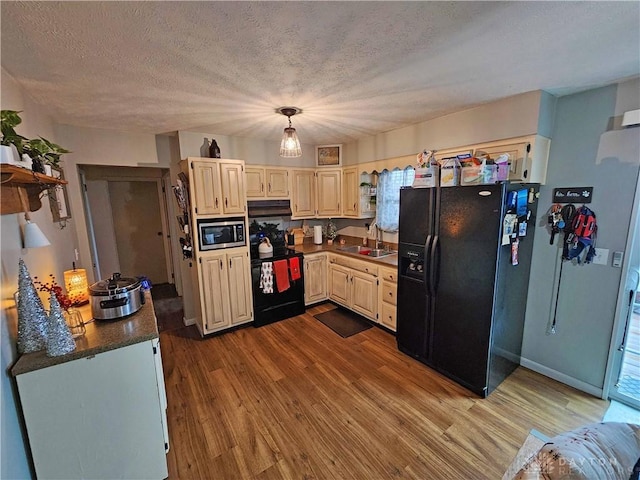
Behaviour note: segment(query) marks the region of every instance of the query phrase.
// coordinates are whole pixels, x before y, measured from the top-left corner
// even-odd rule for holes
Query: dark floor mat
[[[318,320],[330,328],[335,332],[344,338],[348,337],[368,329],[372,326],[359,315],[348,310],[339,308],[313,316]]]
[[[159,284],[153,284],[151,290],[151,294],[154,301],[160,299],[179,297],[174,284],[164,283]]]

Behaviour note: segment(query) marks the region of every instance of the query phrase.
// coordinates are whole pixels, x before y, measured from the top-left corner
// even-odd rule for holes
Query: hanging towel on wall
[[[275,275],[275,279],[278,292],[282,292],[290,288],[288,267],[287,260],[280,260],[273,262],[273,270]]]
[[[291,276],[291,280],[295,281],[301,278],[299,259],[298,257],[293,257],[288,260],[289,262],[289,268]]]
[[[260,281],[259,286],[265,294],[273,293],[273,266],[272,262],[262,262],[261,269]]]

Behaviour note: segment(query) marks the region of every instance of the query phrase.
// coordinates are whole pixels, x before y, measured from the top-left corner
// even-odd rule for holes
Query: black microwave
[[[245,220],[242,216],[237,218],[211,219],[199,219],[197,222],[199,245],[200,251],[239,247],[246,245],[245,229]]]

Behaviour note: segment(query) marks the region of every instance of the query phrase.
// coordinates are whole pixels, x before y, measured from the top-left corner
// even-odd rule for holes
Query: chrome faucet
[[[378,223],[374,223],[375,231],[375,247],[376,249],[380,249],[383,245],[382,236],[382,231],[377,224]]]

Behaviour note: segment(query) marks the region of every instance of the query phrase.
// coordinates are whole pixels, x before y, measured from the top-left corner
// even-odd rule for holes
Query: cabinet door
[[[377,310],[377,293],[378,287],[377,282],[377,278],[371,275],[352,270],[351,277],[352,289],[351,302],[351,306],[353,310],[373,320],[376,320]]]
[[[221,162],[220,167],[222,190],[223,195],[222,208],[224,214],[244,214],[246,206],[243,165],[236,163],[229,163]]]
[[[317,215],[321,217],[341,216],[341,194],[342,196],[341,182],[342,170],[336,169],[334,170],[326,170],[318,171],[317,176]]]
[[[226,265],[226,254],[217,254],[200,257],[201,269],[201,290],[202,318],[204,330],[213,331],[226,327],[230,325],[229,304],[229,286],[228,271]]]
[[[350,277],[350,269],[339,265],[331,264],[329,268],[329,296],[331,300],[346,306],[350,306],[350,292],[351,288]]]
[[[275,198],[280,197],[288,197],[289,195],[288,171],[284,169],[265,169],[266,185],[266,193],[267,197]]]
[[[227,255],[228,278],[229,284],[229,300],[231,320],[231,324],[243,323],[252,319],[252,305],[250,269],[247,250]]]
[[[327,299],[327,258],[325,254],[315,254],[304,257],[305,273],[304,281],[305,289],[305,304],[307,305]]]
[[[221,188],[218,163],[214,161],[201,161],[193,160],[191,164],[193,175],[193,200],[195,213],[198,215],[213,215],[222,213],[221,206]]]
[[[360,198],[359,192],[360,193],[358,169],[357,166],[343,169],[343,175],[342,179],[343,183],[342,190],[342,200],[343,216],[348,217],[358,217],[359,214],[358,209]]]
[[[306,218],[316,216],[315,193],[315,172],[312,170],[294,170],[292,173],[293,178],[292,191],[293,197],[292,214],[292,218]]]
[[[245,167],[246,195],[249,198],[261,198],[265,196],[265,169],[258,167],[250,167]]]

